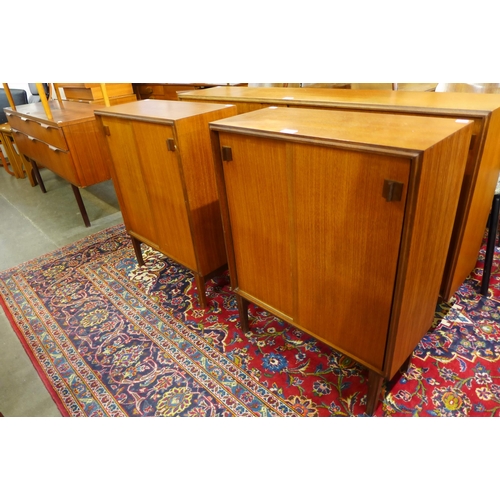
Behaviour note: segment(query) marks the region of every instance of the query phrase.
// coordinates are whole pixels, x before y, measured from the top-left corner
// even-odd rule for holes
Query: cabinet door
[[[113,160],[112,171],[112,177],[117,193],[126,228],[154,245],[158,245],[158,239],[154,222],[152,216],[150,202],[143,176],[132,126],[132,122],[112,117],[102,116],[102,121],[104,125],[109,127],[109,135],[106,136]]]
[[[220,145],[231,147],[233,160],[223,164],[237,273],[231,277],[233,284],[236,280],[238,289],[270,309],[279,311],[282,316],[292,317],[292,285],[290,217],[288,194],[286,155],[286,146],[284,142],[220,133]]]
[[[134,121],[133,127],[149,200],[152,208],[152,215],[157,230],[159,247],[161,251],[183,265],[193,270],[197,271],[197,266],[191,234],[189,218],[189,207],[184,185],[178,152],[168,149],[167,142],[175,139],[174,128],[168,125]]]
[[[292,146],[293,178],[293,206],[295,224],[297,308],[294,317],[300,325],[334,345],[378,368],[382,368],[395,282],[410,167],[409,160],[373,153],[357,152],[317,146],[296,144]],[[404,185],[400,201],[388,201],[382,196],[385,179],[396,181]]]

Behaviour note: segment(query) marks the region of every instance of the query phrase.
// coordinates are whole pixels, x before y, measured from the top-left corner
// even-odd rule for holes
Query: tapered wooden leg
[[[369,373],[368,388],[368,392],[366,412],[369,416],[372,416],[377,405],[381,390],[384,377],[377,373],[370,370]]]
[[[82,216],[84,223],[86,227],[90,227],[90,222],[86,210],[79,188],[71,184],[75,197]]]
[[[32,167],[32,171],[34,179],[35,179],[37,184],[39,185],[42,192],[45,193],[47,192],[42,179],[37,165],[35,161],[30,161]]]
[[[237,304],[239,313],[242,332],[245,333],[249,332],[250,328],[249,329],[248,311],[249,301],[237,294],[236,297]]]
[[[196,285],[198,290],[199,306],[202,308],[207,308],[206,290],[205,283],[205,278],[201,275],[197,273],[193,273],[195,278]]]
[[[129,235],[131,239],[135,255],[139,266],[143,266],[145,265],[144,260],[142,255],[141,242],[136,238],[130,235]]]
[[[34,174],[32,163],[27,157],[20,153],[20,157],[23,165],[24,172],[25,171],[29,181],[32,187],[37,186],[38,182]]]

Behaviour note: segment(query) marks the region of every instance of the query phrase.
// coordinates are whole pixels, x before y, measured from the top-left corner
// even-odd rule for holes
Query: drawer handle
[[[50,145],[47,146],[53,151],[56,152],[64,152],[64,151],[54,146]]]

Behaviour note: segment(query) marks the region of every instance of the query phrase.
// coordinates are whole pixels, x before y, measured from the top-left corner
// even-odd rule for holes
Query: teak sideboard
[[[137,259],[140,265],[144,264],[141,251],[141,242],[161,252],[192,271],[197,285],[200,305],[206,307],[205,280],[211,275],[221,271],[227,264],[214,171],[213,160],[208,122],[235,115],[237,109],[233,106],[159,100],[141,100],[96,110],[96,116],[104,128],[110,153],[113,159],[111,172],[125,224],[133,243]]]
[[[272,106],[370,112],[441,117],[473,120],[473,135],[464,176],[446,265],[440,290],[441,298],[449,300],[474,268],[483,239],[486,225],[500,169],[500,95],[490,94],[444,93],[407,91],[324,89],[314,88],[216,87],[209,89],[183,92],[178,94],[179,100],[186,102],[206,102],[235,104],[241,113]]]
[[[254,303],[344,353],[370,370],[367,413],[371,414],[375,408],[383,380],[390,380],[409,359],[414,349],[432,324],[473,128],[473,121],[383,114],[282,108],[269,108],[210,123],[217,181],[232,289],[236,293],[243,332],[249,331],[248,304]]]
[[[95,119],[94,110],[101,106],[83,103],[48,101],[53,118],[49,120],[41,102],[16,106],[16,110],[5,108],[6,115],[16,144],[21,154],[31,160],[36,179],[45,193],[45,189],[37,168],[38,164],[52,171],[70,183],[72,187],[85,224],[88,228],[90,222],[79,189],[87,187],[110,179],[110,170],[111,158],[108,153],[105,138]]]

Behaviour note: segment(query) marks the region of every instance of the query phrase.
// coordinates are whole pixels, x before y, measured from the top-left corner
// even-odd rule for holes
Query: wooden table
[[[254,303],[301,329],[308,332],[370,369],[367,413],[373,413],[383,380],[390,380],[409,359],[415,347],[431,326],[446,258],[474,121],[368,113],[276,108],[256,111],[211,123],[217,182],[222,214],[232,290],[236,293],[243,332],[249,332],[248,302]]]
[[[207,102],[235,104],[241,113],[271,106],[388,113],[395,114],[443,117],[473,120],[473,136],[463,179],[453,232],[440,292],[443,300],[449,300],[474,268],[482,242],[494,192],[500,171],[500,95],[486,94],[442,93],[406,91],[322,89],[312,88],[279,88],[218,87],[210,89],[179,93],[179,100],[186,102]]]
[[[15,140],[20,153],[30,160],[36,178],[43,192],[45,192],[45,187],[38,171],[38,165],[45,167],[68,181],[71,185],[85,224],[88,228],[90,222],[79,189],[110,179],[110,170],[111,158],[108,151],[104,134],[95,119],[94,111],[104,106],[64,101],[49,101],[52,119],[48,119],[42,103],[36,103],[19,106],[15,110],[4,108]]]

